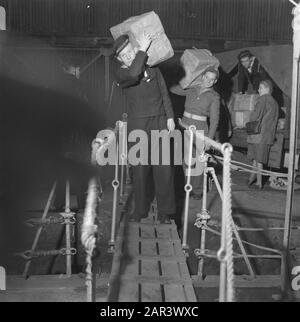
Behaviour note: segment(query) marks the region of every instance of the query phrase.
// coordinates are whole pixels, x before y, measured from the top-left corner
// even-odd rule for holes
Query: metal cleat
[[[205,209],[202,209],[200,213],[197,214],[197,217],[194,225],[198,228],[202,228],[203,226],[207,226],[207,224],[211,217],[209,214],[209,211]]]
[[[109,242],[109,245],[108,243],[109,247],[107,251],[109,253],[114,253],[115,251],[115,243],[113,242]]]

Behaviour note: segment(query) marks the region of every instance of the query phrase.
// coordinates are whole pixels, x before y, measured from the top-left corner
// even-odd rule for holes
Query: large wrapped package
[[[220,64],[218,59],[212,55],[210,51],[206,49],[186,49],[181,57],[180,61],[185,73],[185,75],[179,82],[182,88],[192,87],[200,84],[201,78],[199,77],[206,68],[211,66],[218,70]]]
[[[233,110],[236,111],[253,111],[254,109],[257,98],[260,95],[256,94],[235,94],[235,96],[233,100]]]
[[[121,34],[128,34],[131,42],[134,46],[139,47],[139,40],[141,36],[144,32],[150,35],[152,39],[152,42],[148,50],[148,58],[147,63],[150,67],[171,58],[175,54],[169,40],[166,35],[164,29],[160,20],[157,14],[153,11],[141,15],[132,17],[117,25],[110,28],[110,31],[114,39],[118,38]]]

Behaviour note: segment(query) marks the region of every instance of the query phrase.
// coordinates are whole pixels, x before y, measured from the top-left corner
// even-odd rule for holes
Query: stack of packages
[[[181,79],[179,83],[183,89],[199,85],[201,82],[201,75],[206,68],[211,66],[217,70],[220,64],[217,58],[213,56],[209,50],[203,49],[188,49],[184,51],[184,52],[180,60],[182,66],[184,70],[185,76]]]
[[[147,63],[150,67],[158,64],[170,58],[174,55],[174,52],[171,45],[169,40],[166,35],[164,29],[158,16],[154,11],[150,12],[146,13],[139,16],[134,16],[115,26],[110,28],[110,31],[114,39],[118,38],[121,34],[128,34],[130,41],[134,47],[139,47],[139,40],[141,36],[144,32],[152,37],[152,42],[148,50],[148,58]]]
[[[235,128],[244,128],[247,122],[249,122],[251,113],[254,109],[256,101],[258,94],[234,94],[232,100],[230,104],[231,115],[231,119],[232,123]]]

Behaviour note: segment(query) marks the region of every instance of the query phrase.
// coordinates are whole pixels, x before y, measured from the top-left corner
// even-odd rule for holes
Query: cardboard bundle
[[[152,11],[141,15],[132,17],[119,24],[109,29],[114,39],[118,38],[121,34],[128,34],[131,42],[134,46],[139,47],[139,40],[141,36],[145,32],[149,34],[152,38],[152,42],[148,50],[148,56],[147,65],[152,66],[171,58],[175,54],[169,40],[166,35],[164,29],[158,16],[154,11]]]
[[[256,101],[259,95],[257,94],[235,94],[235,96],[233,102],[233,110],[236,111],[253,111],[255,106]]]
[[[201,77],[199,77],[207,67],[212,66],[217,70],[220,64],[217,58],[213,56],[209,50],[205,49],[188,49],[184,51],[184,52],[180,60],[182,66],[184,70],[185,75],[179,82],[182,88],[192,87],[200,84],[201,80]]]

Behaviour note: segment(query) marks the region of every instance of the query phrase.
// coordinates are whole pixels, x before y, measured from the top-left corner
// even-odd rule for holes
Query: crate
[[[145,32],[151,35],[152,39],[152,42],[148,50],[148,59],[147,64],[150,66],[156,65],[170,58],[175,54],[169,40],[165,33],[163,26],[157,14],[153,11],[151,11],[138,16],[134,16],[117,25],[110,28],[110,31],[114,39],[118,38],[121,34],[128,34],[131,42],[134,46],[139,47],[139,40],[142,34]]]
[[[185,75],[179,82],[182,88],[192,87],[200,84],[201,80],[200,76],[207,67],[211,66],[218,70],[220,64],[217,58],[213,56],[209,50],[203,49],[188,49],[184,51],[184,52],[180,60],[185,73]]]
[[[236,94],[233,100],[233,110],[236,111],[253,111],[255,106],[256,101],[259,95],[257,94]]]

